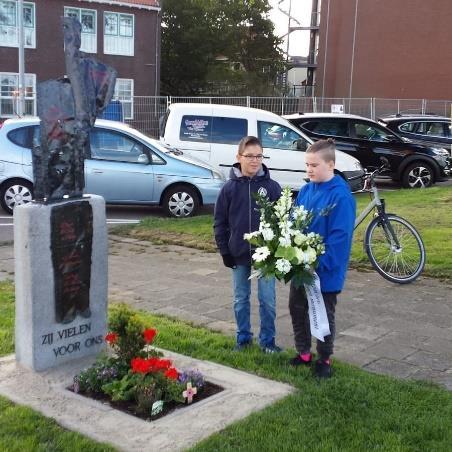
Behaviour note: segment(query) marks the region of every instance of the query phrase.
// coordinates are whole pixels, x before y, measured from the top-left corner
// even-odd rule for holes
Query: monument
[[[64,46],[66,77],[39,83],[37,95],[38,114],[41,120],[40,141],[33,149],[34,202],[16,207],[14,214],[15,271],[16,277],[16,314],[15,337],[16,360],[20,364],[38,372],[74,359],[97,353],[103,348],[106,329],[107,303],[107,233],[104,198],[93,195],[83,195],[84,183],[84,158],[90,156],[89,134],[97,115],[105,109],[112,98],[117,71],[80,52],[81,26],[75,18],[63,18]]]

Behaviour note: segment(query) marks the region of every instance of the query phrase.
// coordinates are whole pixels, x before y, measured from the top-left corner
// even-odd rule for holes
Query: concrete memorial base
[[[177,368],[198,368],[208,381],[223,387],[223,391],[196,403],[179,409],[159,419],[149,422],[116,410],[105,404],[73,393],[66,389],[72,382],[74,376],[82,369],[92,364],[93,359],[86,358],[40,373],[33,372],[17,364],[12,355],[0,359],[0,394],[17,403],[26,405],[57,421],[62,426],[81,433],[97,441],[109,443],[121,450],[128,451],[177,451],[186,449],[230,424],[245,417],[294,392],[293,387],[210,362],[198,360],[171,352],[164,351],[165,357],[173,359]]]
[[[30,369],[41,371],[81,357],[98,354],[103,348],[106,330],[108,282],[107,277],[108,242],[104,199],[99,196],[89,195],[79,199],[70,199],[50,204],[31,203],[17,206],[14,213],[15,288],[16,292],[15,341],[17,362]]]

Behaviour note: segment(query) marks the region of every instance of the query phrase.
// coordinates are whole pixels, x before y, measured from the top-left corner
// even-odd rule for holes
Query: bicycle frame
[[[378,190],[374,182],[372,173],[370,176],[370,182],[371,186],[372,200],[364,209],[356,219],[355,222],[354,229],[356,229],[371,212],[375,208],[377,208],[377,214],[380,219],[382,223],[383,229],[388,240],[391,246],[395,246],[395,249],[400,249],[400,245],[397,237],[393,229],[391,224],[388,220],[385,210],[385,206],[384,199],[379,198]],[[367,191],[365,188],[363,192]]]
[[[384,200],[380,199],[378,192],[377,186],[372,185],[371,189],[372,195],[372,201],[368,204],[355,221],[354,229],[356,229],[371,212],[376,206],[378,213],[385,213],[384,204]]]

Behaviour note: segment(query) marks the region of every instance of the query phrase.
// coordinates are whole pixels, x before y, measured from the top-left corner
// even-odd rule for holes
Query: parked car
[[[398,135],[408,139],[413,142],[430,146],[443,147],[450,151],[452,148],[452,138],[451,119],[446,117],[431,115],[405,115],[398,114],[383,116],[378,119],[378,123],[397,133]]]
[[[195,214],[201,205],[214,203],[225,179],[221,173],[206,163],[185,155],[181,152],[165,146],[123,123],[98,119],[90,134],[91,158],[85,159],[85,192],[103,196],[108,204],[145,204],[162,206],[168,215],[176,217],[187,217]],[[5,211],[11,213],[16,205],[32,201],[33,195],[32,154],[31,150],[34,140],[39,140],[39,118],[7,119],[0,129],[0,203]]]
[[[400,181],[405,188],[428,187],[450,175],[452,162],[448,151],[442,147],[420,145],[404,139],[394,132],[372,120],[355,115],[324,113],[299,113],[285,116],[290,122],[308,135],[314,140],[330,137],[335,139],[337,149],[356,157],[364,167],[369,169],[380,167],[383,161],[387,167],[386,174],[396,181]]]
[[[311,139],[282,117],[268,111],[238,106],[207,104],[175,104],[170,106],[160,122],[160,138],[161,142],[204,160],[220,170],[228,178],[230,169],[235,164],[239,140],[246,135],[258,136],[261,141],[264,151],[264,163],[270,170],[271,176],[283,186],[288,186],[293,190],[297,190],[305,183],[306,173],[304,151],[312,143]],[[336,172],[348,181],[352,191],[361,188],[362,180],[349,180],[349,178],[363,174],[363,169],[358,160],[341,152],[336,153]]]

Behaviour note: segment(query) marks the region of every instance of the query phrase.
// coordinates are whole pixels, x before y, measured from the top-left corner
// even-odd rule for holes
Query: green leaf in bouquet
[[[292,247],[285,247],[279,246],[275,253],[275,257],[287,259],[289,261],[293,261],[296,257],[296,252],[294,248]]]

